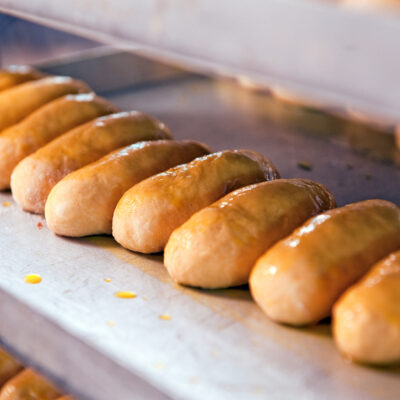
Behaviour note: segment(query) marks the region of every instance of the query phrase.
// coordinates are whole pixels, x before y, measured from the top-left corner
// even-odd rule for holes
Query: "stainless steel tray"
[[[111,238],[102,236],[76,240],[56,237],[48,230],[42,217],[22,212],[13,202],[9,193],[1,193],[0,198],[0,337],[3,345],[83,400],[178,399],[353,399],[395,399],[400,391],[400,369],[383,370],[367,368],[351,364],[340,356],[334,346],[328,321],[308,329],[293,329],[271,323],[252,302],[246,287],[215,291],[203,291],[180,287],[170,281],[162,264],[162,255],[142,256],[122,249]],[[212,79],[166,68],[159,64],[150,65],[132,55],[107,53],[41,66],[50,72],[68,72],[77,77],[89,77],[91,86],[122,108],[143,110],[158,117],[168,125],[177,139],[190,138],[204,141],[216,149],[243,148],[256,149],[272,159],[284,177],[307,176],[326,184],[335,194],[340,204],[373,197],[381,197],[400,204],[400,156],[394,145],[393,136],[301,107],[281,103],[262,93],[245,90],[231,82]],[[44,279],[39,285],[27,285],[23,277],[29,273],[39,273]],[[120,290],[132,290],[139,296],[134,299],[118,299],[113,294]],[[136,69],[137,74],[118,74],[122,59],[127,71]],[[313,165],[311,171],[299,168],[298,163],[305,160]],[[111,77],[105,88],[104,81],[96,75]],[[171,320],[159,319],[162,314],[170,314]],[[102,74],[88,74],[88,67]],[[2,202],[11,202],[10,207],[2,206]],[[159,72],[151,79],[151,70]],[[143,81],[136,79],[144,73]],[[38,221],[45,226],[39,230]]]

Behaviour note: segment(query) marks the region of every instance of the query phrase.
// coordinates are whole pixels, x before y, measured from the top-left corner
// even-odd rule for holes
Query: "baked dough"
[[[31,67],[23,65],[11,65],[4,69],[0,70],[0,91],[6,90],[10,88],[26,82],[38,79],[44,77],[45,75]]]
[[[5,384],[1,390],[0,395],[0,400],[54,400],[58,398],[62,395],[51,383],[30,369],[25,369]]]
[[[294,325],[312,324],[330,315],[333,304],[344,290],[360,278],[377,261],[391,252],[400,248],[400,209],[394,204],[384,200],[368,200],[329,211],[312,218],[286,238],[278,242],[258,260],[250,276],[250,288],[254,299],[269,317],[276,321]]]
[[[305,179],[281,179],[244,187],[229,194],[210,206],[199,211],[172,233],[166,246],[164,256],[164,263],[171,277],[178,283],[205,288],[221,288],[247,284],[250,272],[257,258],[276,242],[286,236],[310,217],[331,208],[335,207],[335,201],[332,194],[321,184]]]
[[[0,387],[8,380],[19,372],[22,368],[22,366],[17,360],[0,348]]]
[[[97,234],[111,234],[112,228],[112,216],[117,203],[124,193],[135,184],[155,174],[163,171],[176,165],[188,162],[199,156],[209,153],[209,149],[204,145],[198,142],[190,141],[177,142],[169,140],[159,140],[161,141],[140,142],[116,151],[85,167],[73,172],[60,181],[51,191],[46,203],[45,214],[48,228],[57,234],[68,236],[83,236]]]
[[[59,77],[49,77],[24,83],[10,89],[0,92],[0,131],[19,122],[31,113],[47,103],[55,99],[68,94],[88,93],[91,91],[89,87],[81,81],[66,77]]]
[[[131,112],[123,112],[99,118],[70,131],[56,139],[22,161],[15,169],[11,181],[13,195],[17,203],[21,205],[25,210],[37,213],[43,213],[46,200],[51,188],[60,180],[69,173],[84,166],[121,147],[143,140],[150,140],[165,139],[170,137],[169,130],[160,122],[144,114],[133,111]]]
[[[364,279],[346,291],[335,305],[333,311],[333,330],[336,343],[340,350],[355,361],[377,364],[400,363],[400,251],[390,255],[374,266]]]
[[[279,174],[271,162],[258,153],[244,150],[228,150],[198,158],[191,162],[171,169],[147,179],[134,186],[126,192],[119,202],[114,213],[113,222],[113,236],[123,247],[144,253],[150,253],[162,251],[173,230],[180,226],[196,212],[236,189],[254,183],[277,178]]]
[[[10,187],[10,182],[11,174],[13,170],[21,160],[52,140],[57,137],[73,128],[102,115],[117,111],[117,109],[107,101],[92,93],[88,94],[68,95],[53,101],[47,104],[31,114],[21,122],[3,131],[0,135],[0,189],[6,189]]]

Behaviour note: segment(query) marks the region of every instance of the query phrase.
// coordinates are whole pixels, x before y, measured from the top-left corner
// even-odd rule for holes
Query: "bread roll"
[[[209,153],[208,148],[201,143],[190,141],[178,142],[167,140],[140,142],[116,151],[85,167],[70,174],[63,179],[52,189],[46,203],[45,212],[47,224],[50,230],[60,235],[71,236],[81,236],[97,234],[111,234],[112,228],[112,216],[117,203],[124,193],[135,184],[146,178],[176,165],[188,162],[197,157]]]
[[[207,206],[235,189],[254,183],[279,177],[278,173],[272,163],[261,155],[255,152],[243,150],[235,150],[216,153],[198,158],[187,164],[181,165],[147,179],[134,186],[126,192],[119,202],[114,213],[113,222],[113,234],[115,238],[122,246],[132,250],[147,253],[158,252],[162,250],[173,230],[180,226],[197,211]]]
[[[14,358],[3,350],[1,348],[0,350],[0,386],[1,386],[8,380],[15,375],[22,369],[22,365]]]
[[[66,77],[59,77],[49,77],[29,82],[24,83],[10,89],[0,92],[0,131],[10,126],[19,122],[31,113],[47,103],[55,99],[68,94],[87,93],[91,91],[89,87],[81,81]]]
[[[54,400],[60,397],[61,393],[48,381],[30,369],[25,369],[5,384],[0,392],[0,400]]]
[[[366,273],[373,264],[386,255],[400,247],[400,209],[394,204],[384,200],[368,200],[329,211],[312,218],[286,238],[280,241],[259,258],[250,276],[250,288],[254,299],[269,317],[276,321],[294,325],[312,324],[330,315],[333,304],[343,291]]]
[[[69,173],[99,159],[110,152],[124,146],[143,140],[150,140],[165,139],[171,137],[165,125],[154,119],[141,113],[134,112],[122,112],[97,119],[70,131],[53,141],[22,161],[13,172],[11,183],[13,195],[17,203],[21,205],[25,210],[37,213],[43,213],[46,200],[51,189],[56,183]]]
[[[31,114],[21,122],[3,131],[0,135],[0,189],[6,189],[10,187],[10,179],[12,171],[21,160],[55,138],[75,127],[102,115],[109,114],[117,109],[104,99],[96,96],[92,93],[89,94],[69,95],[53,101],[47,104]]]
[[[164,262],[171,277],[178,283],[206,288],[221,288],[246,284],[251,270],[257,258],[276,242],[286,236],[310,217],[335,206],[333,195],[322,185],[306,179],[282,179],[248,186],[232,192],[210,206],[199,211],[172,233],[165,249]]]
[[[0,70],[0,91],[2,91],[26,82],[42,78],[46,75],[28,66],[22,65],[11,65],[4,69]]]
[[[377,263],[367,275],[359,283],[348,289],[335,305],[333,311],[333,330],[336,343],[340,350],[355,361],[376,364],[400,363],[400,250]]]

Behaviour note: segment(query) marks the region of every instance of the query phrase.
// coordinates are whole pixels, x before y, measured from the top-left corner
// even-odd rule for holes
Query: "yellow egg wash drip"
[[[6,201],[2,203],[3,207],[9,207],[11,205],[10,202]]]
[[[37,284],[41,282],[42,281],[42,277],[40,275],[36,274],[29,274],[24,277],[24,281],[29,284]]]
[[[128,299],[137,297],[137,296],[134,292],[128,291],[120,291],[115,293],[115,296],[119,298]]]
[[[110,278],[105,278],[104,281],[108,283],[112,281],[111,280]]]
[[[171,320],[172,317],[169,315],[167,314],[163,314],[158,317],[162,320]]]

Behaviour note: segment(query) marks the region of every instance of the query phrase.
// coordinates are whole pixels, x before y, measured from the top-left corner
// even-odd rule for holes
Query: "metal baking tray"
[[[48,0],[0,0],[0,10],[46,25],[99,41],[129,48],[146,55],[204,71],[250,79],[269,88],[283,89],[322,107],[354,110],[372,118],[396,124],[400,123],[400,81],[397,74],[400,69],[400,13],[394,9],[369,12],[349,8],[342,0],[232,0],[198,0],[182,1],[160,0],[71,0],[67,2]]]
[[[144,256],[122,249],[111,237],[101,236],[73,240],[55,236],[47,228],[43,217],[25,213],[16,206],[9,193],[0,193],[0,344],[56,381],[62,388],[83,400],[180,399],[247,399],[349,399],[356,400],[395,399],[400,391],[400,369],[374,369],[352,364],[340,356],[333,343],[329,320],[308,329],[295,329],[275,324],[268,320],[251,300],[247,287],[207,291],[180,287],[170,280],[162,264],[162,254]],[[214,79],[169,68],[126,53],[103,50],[72,59],[40,66],[48,72],[65,73],[88,80],[96,91],[124,109],[138,109],[156,116],[167,124],[177,139],[194,139],[204,141],[215,149],[246,148],[258,150],[272,159],[284,177],[306,177],[322,182],[332,190],[340,204],[370,198],[384,198],[400,204],[400,155],[394,144],[393,136],[361,125],[295,105],[279,102],[262,92],[246,90],[231,81]],[[37,272],[44,279],[38,286],[24,283],[24,275]],[[119,299],[113,294],[120,290],[133,290],[138,296],[133,299]],[[171,315],[171,320],[160,319],[163,314]]]

